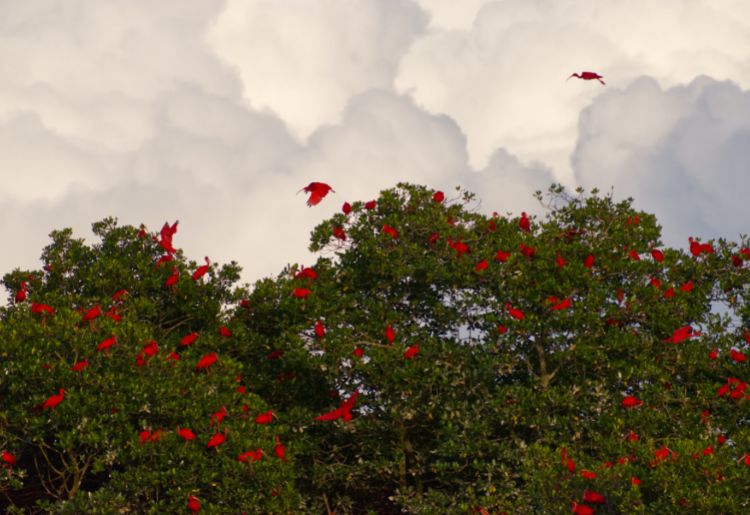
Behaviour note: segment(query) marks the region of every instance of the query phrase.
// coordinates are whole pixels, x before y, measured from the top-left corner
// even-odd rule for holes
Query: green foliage
[[[662,247],[656,218],[599,192],[568,194],[557,184],[536,198],[548,209],[545,219],[530,218],[530,231],[522,230],[517,217],[479,214],[474,195],[458,189],[453,198],[435,199],[428,188],[403,184],[381,193],[374,206],[353,201],[351,214],[337,214],[313,230],[310,250],[323,254],[310,273],[295,265],[247,290],[236,286],[238,265],[215,266],[197,282],[188,276],[198,267],[176,250],[173,261],[154,267],[164,247],[156,239],[108,219],[93,225],[100,242],[88,246],[67,230],[55,231],[42,256],[46,271],[16,271],[3,277],[11,297],[28,280],[30,299],[0,312],[0,399],[0,446],[18,457],[17,465],[0,470],[0,491],[14,508],[60,512],[179,512],[192,494],[209,513],[327,512],[346,513],[565,513],[574,502],[595,507],[598,513],[745,512],[750,491],[748,393],[743,390],[749,364],[732,358],[731,350],[745,352],[750,316],[747,242],[714,241],[693,253]],[[221,425],[228,441],[214,449],[205,447],[209,437],[219,431],[210,419],[223,405],[229,413]],[[118,314],[82,323],[82,312],[97,304]],[[60,388],[67,392],[55,409],[40,410],[41,403]],[[243,463],[236,456],[259,447],[266,452],[261,461]],[[158,342],[159,352],[139,364],[136,359],[150,340]],[[220,360],[206,371],[195,370],[198,360],[213,351]],[[51,305],[55,315],[32,313],[30,301]],[[175,430],[188,426],[200,437],[185,443]],[[277,434],[288,450],[284,461],[273,454]],[[140,431],[163,431],[155,441],[140,442]],[[107,352],[95,350],[111,334],[118,340]],[[273,410],[272,424],[256,424],[255,416]],[[175,287],[164,286],[175,266],[181,275]],[[181,337],[194,332],[200,335],[193,345],[181,346]],[[605,502],[585,501],[585,492],[602,494]],[[85,357],[90,365],[78,373],[70,367]],[[129,293],[117,301],[111,295],[124,287]],[[316,419],[333,411],[338,420]],[[232,335],[220,336],[219,327],[228,327]],[[166,359],[175,350],[182,359]]]

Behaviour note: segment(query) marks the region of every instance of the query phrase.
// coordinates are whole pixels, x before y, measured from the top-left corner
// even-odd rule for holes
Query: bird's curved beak
[[[566,81],[567,81],[571,78],[575,76],[575,74],[573,74],[567,78]]]

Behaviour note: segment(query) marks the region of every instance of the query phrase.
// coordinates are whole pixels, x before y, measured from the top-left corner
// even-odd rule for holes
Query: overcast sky
[[[750,2],[744,0],[305,0],[0,0],[0,229],[3,243],[0,271],[40,267],[39,257],[51,230],[71,226],[77,235],[91,240],[90,224],[107,216],[156,231],[166,221],[181,220],[175,242],[194,260],[239,261],[247,281],[278,273],[287,262],[313,263],[307,248],[310,230],[350,200],[368,200],[402,180],[449,191],[458,184],[479,194],[486,211],[541,212],[531,194],[555,181],[614,192],[616,198],[635,197],[637,207],[658,214],[667,244],[687,246],[687,236],[738,238],[750,225]],[[295,192],[312,181],[328,182],[337,191],[313,209]],[[600,73],[607,84],[565,78],[584,69]]]

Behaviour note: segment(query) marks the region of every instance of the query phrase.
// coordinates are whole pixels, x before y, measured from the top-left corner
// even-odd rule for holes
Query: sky
[[[181,221],[174,242],[194,261],[239,262],[246,282],[278,274],[287,263],[312,264],[316,258],[307,251],[310,230],[340,209],[344,201],[369,200],[402,180],[454,193],[457,185],[477,193],[484,211],[544,213],[532,195],[555,182],[613,193],[616,199],[634,197],[636,208],[657,214],[666,245],[686,247],[688,236],[737,239],[750,230],[750,3],[746,0],[245,0],[24,0],[0,0],[0,235],[0,273],[42,267],[39,258],[52,230],[67,227],[92,242],[91,224],[108,216],[157,231],[165,221]],[[312,181],[326,182],[336,190],[311,209],[298,191]],[[566,78],[581,71],[597,71],[607,84]]]

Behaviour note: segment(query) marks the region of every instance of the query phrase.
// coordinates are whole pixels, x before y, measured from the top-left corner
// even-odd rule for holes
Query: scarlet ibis
[[[59,393],[51,396],[43,403],[42,408],[43,410],[48,409],[53,409],[59,405],[62,401],[66,392],[63,388],[59,388]]]
[[[277,434],[276,437],[276,444],[274,448],[274,452],[279,459],[283,460],[287,459],[285,457],[286,447],[281,443],[280,438]]]
[[[419,353],[420,349],[420,348],[419,344],[415,344],[415,345],[408,347],[405,351],[403,355],[404,359],[409,360],[413,358]]]
[[[603,86],[606,83],[602,80],[600,80],[604,77],[594,72],[585,71],[580,74],[574,72],[566,81],[573,77],[576,77],[583,80],[592,80],[597,79]]]
[[[311,207],[318,204],[328,193],[332,191],[335,192],[332,187],[325,183],[319,182],[312,182],[301,190],[311,194],[307,201],[307,205]]]
[[[192,495],[188,496],[187,508],[193,513],[197,513],[200,509],[200,503],[198,499]]]
[[[441,203],[443,202],[445,197],[443,192],[441,191],[436,191],[433,195],[432,200],[437,203]]]
[[[192,275],[192,280],[196,281],[206,274],[210,268],[211,262],[207,255],[204,258],[206,264],[199,267]]]
[[[273,419],[273,412],[272,410],[268,410],[268,411],[260,414],[256,417],[255,422],[262,425],[271,423]]]
[[[3,450],[2,453],[2,459],[3,463],[10,467],[16,464],[16,458],[13,454],[8,452],[7,450]]]
[[[216,447],[220,445],[225,442],[227,436],[223,433],[216,433],[208,440],[207,447],[209,448]]]
[[[21,303],[25,301],[27,297],[27,288],[28,284],[26,281],[22,281],[20,287],[19,291],[16,292],[15,297],[15,302],[17,303]]]
[[[530,222],[526,213],[527,212],[522,212],[518,224],[519,224],[519,228],[524,232],[530,232]]]
[[[192,430],[188,428],[182,428],[178,427],[177,430],[178,435],[185,441],[187,441],[192,440],[196,438],[196,436]]]

